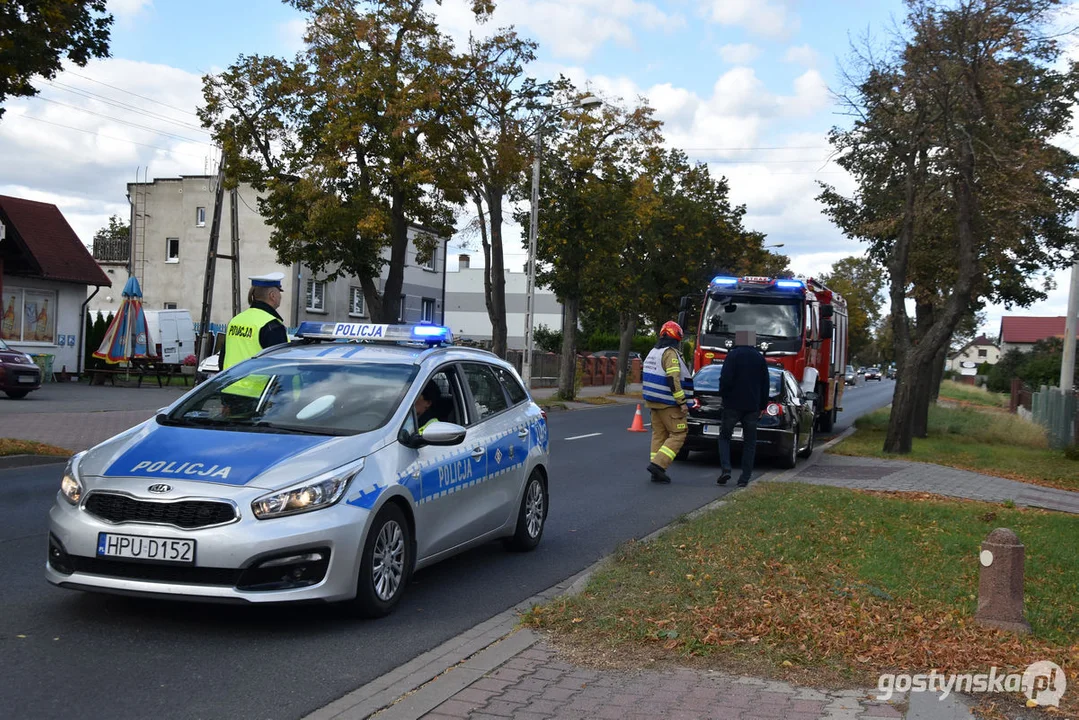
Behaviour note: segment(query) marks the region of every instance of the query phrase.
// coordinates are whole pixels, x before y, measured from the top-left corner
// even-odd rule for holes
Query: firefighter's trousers
[[[650,406],[652,430],[651,462],[664,469],[668,468],[684,444],[687,434],[687,414],[680,406],[665,406],[658,408]]]

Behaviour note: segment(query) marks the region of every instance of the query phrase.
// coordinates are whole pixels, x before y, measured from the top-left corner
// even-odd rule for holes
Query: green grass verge
[[[946,380],[942,382],[939,395],[943,399],[985,407],[1007,408],[1009,404],[1009,397],[1005,394],[991,393],[983,388],[967,385],[953,381]]]
[[[16,439],[0,438],[0,456],[25,455],[43,455],[67,457],[73,455],[73,451],[60,447],[37,442]]]
[[[929,413],[929,433],[926,439],[914,438],[912,452],[901,459],[939,464],[1029,482],[1072,490],[1079,490],[1079,460],[1071,459],[1062,451],[1048,449],[1044,428],[1007,413],[983,412],[971,407],[955,408],[932,406]],[[882,452],[890,410],[883,409],[855,420],[857,432],[829,450],[834,454],[887,458],[897,457]]]
[[[626,544],[595,574],[582,594],[535,608],[524,618],[526,624],[552,631],[567,647],[609,656],[700,662],[706,665],[815,681],[872,683],[884,669],[982,671],[992,665],[1022,668],[1034,660],[1050,658],[1074,672],[1079,663],[1079,574],[1071,538],[1079,537],[1079,517],[1033,510],[1012,510],[988,504],[794,484],[765,483],[731,497],[730,504],[683,524],[651,542]],[[1034,633],[1024,638],[975,625],[979,543],[996,527],[1012,527],[1026,545],[1026,612]]]

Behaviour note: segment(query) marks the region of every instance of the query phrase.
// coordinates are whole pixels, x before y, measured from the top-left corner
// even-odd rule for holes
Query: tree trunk
[[[387,277],[384,287],[381,306],[377,318],[372,307],[372,320],[378,323],[391,324],[399,322],[401,315],[400,301],[403,284],[403,272],[407,254],[408,240],[408,223],[405,215],[403,193],[396,191],[391,195],[391,253]]]
[[[918,371],[915,375],[915,394],[913,408],[913,417],[911,427],[912,437],[926,438],[928,434],[928,413],[931,402],[932,388],[932,368],[928,367],[926,372]],[[935,315],[933,302],[916,302],[915,310],[916,322],[915,320],[916,342],[920,344],[934,323]]]
[[[576,353],[577,327],[580,302],[579,298],[565,298],[564,303],[565,318],[563,326],[563,337],[559,378],[559,397],[564,400],[573,400],[576,395],[576,378],[577,362]]]
[[[503,217],[502,206],[503,193],[500,189],[488,188],[487,193],[490,227],[490,263],[491,293],[487,308],[492,327],[493,352],[499,357],[505,359],[507,354],[507,337],[508,333],[506,313],[504,258],[502,230]],[[535,310],[533,306],[533,321],[535,316]]]
[[[625,394],[629,367],[629,354],[637,325],[637,314],[622,311],[619,316],[620,340],[617,370],[612,388],[612,394]]]
[[[930,383],[930,400],[934,403],[938,400],[941,386],[943,380],[948,351],[948,345],[946,344],[939,349],[937,354],[933,361],[931,382]]]
[[[367,312],[372,321],[377,322],[376,318],[382,318],[382,297],[379,293],[374,279],[370,277],[359,277],[360,283],[364,296]]]

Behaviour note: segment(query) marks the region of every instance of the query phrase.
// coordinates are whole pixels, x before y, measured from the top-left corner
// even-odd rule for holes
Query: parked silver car
[[[512,366],[484,351],[447,346],[448,331],[437,327],[312,323],[301,326],[298,342],[273,348],[210,379],[149,420],[71,459],[50,515],[47,580],[65,588],[151,596],[254,603],[321,600],[349,602],[361,615],[378,616],[392,611],[413,571],[478,544],[502,537],[511,548],[531,551],[541,540],[548,509],[548,437],[545,413],[533,402]]]

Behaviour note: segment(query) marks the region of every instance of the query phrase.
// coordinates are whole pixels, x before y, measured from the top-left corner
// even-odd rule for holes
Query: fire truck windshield
[[[743,296],[724,294],[714,294],[709,297],[704,310],[703,335],[733,336],[736,330],[742,328],[754,328],[758,338],[799,340],[803,330],[801,302],[795,299]]]

